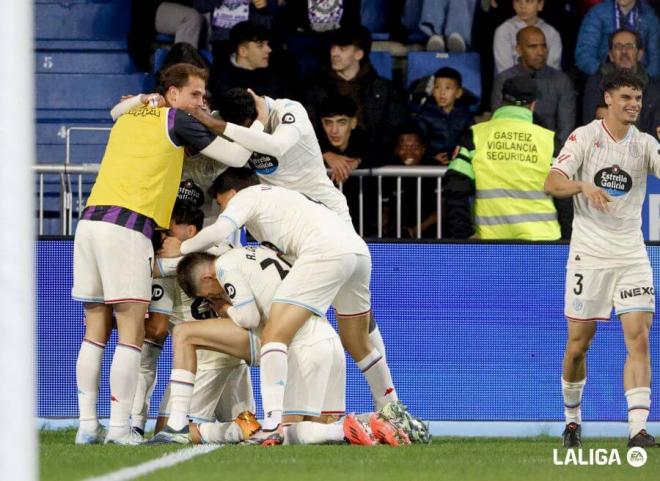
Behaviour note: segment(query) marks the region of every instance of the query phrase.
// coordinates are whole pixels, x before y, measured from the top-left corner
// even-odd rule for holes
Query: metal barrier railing
[[[364,177],[375,178],[377,185],[377,237],[383,237],[383,178],[396,178],[396,237],[401,239],[402,223],[402,178],[416,178],[416,238],[422,238],[422,178],[437,178],[435,189],[437,221],[437,239],[442,237],[441,221],[442,217],[442,180],[447,168],[438,166],[387,166],[371,169],[357,169],[349,174],[359,180],[358,203],[358,232],[363,237],[365,232],[365,206]],[[32,168],[38,176],[38,231],[41,236],[44,232],[44,188],[45,176],[54,176],[59,182],[59,216],[61,235],[72,235],[74,226],[74,212],[79,217],[82,212],[86,199],[83,187],[83,176],[95,176],[98,172],[101,163],[71,164],[71,133],[77,131],[109,131],[110,127],[67,127],[65,134],[66,155],[64,164],[38,164]]]

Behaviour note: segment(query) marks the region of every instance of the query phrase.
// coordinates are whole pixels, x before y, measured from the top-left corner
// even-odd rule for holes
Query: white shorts
[[[151,241],[141,233],[133,230],[102,221],[79,220],[74,239],[73,278],[72,298],[85,303],[104,303],[109,304],[127,302],[150,302],[152,266],[154,255]]]
[[[255,412],[256,407],[253,395],[251,379],[249,367],[244,363],[234,367],[208,370],[198,370],[196,375],[194,388],[190,406],[189,417],[195,422],[227,422],[231,421],[244,411]],[[161,401],[159,413],[159,417],[168,417],[170,412],[169,395],[169,386]]]
[[[291,346],[288,352],[288,373],[283,405],[284,409],[284,415],[300,415],[316,417],[325,414],[343,415],[345,411],[345,393],[346,375],[345,354],[338,336],[323,340],[311,345],[301,345]]]
[[[600,269],[581,269],[567,268],[565,299],[565,317],[571,321],[606,321],[610,319],[613,306],[617,316],[630,312],[655,312],[655,299],[653,283],[653,276],[650,265],[647,263],[618,268]]]
[[[346,254],[338,257],[324,258],[315,256],[303,257],[297,259],[290,271],[274,295],[273,302],[277,302],[297,305],[305,308],[323,318],[330,305],[334,306],[338,315],[347,316],[356,316],[365,314],[370,311],[370,292],[369,287],[371,275],[371,257],[355,254]]]

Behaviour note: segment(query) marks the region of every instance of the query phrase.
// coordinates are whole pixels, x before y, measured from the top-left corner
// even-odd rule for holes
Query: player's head
[[[619,122],[630,125],[635,123],[641,111],[642,105],[642,92],[644,87],[644,83],[640,76],[631,70],[625,69],[617,69],[603,79],[604,96],[604,100],[608,107],[606,119]]]
[[[250,93],[244,88],[233,88],[224,92],[217,98],[216,105],[218,112],[224,121],[247,127],[252,124],[257,117],[257,112],[254,99]]]
[[[643,56],[643,49],[641,36],[638,32],[624,28],[614,31],[609,37],[608,42],[609,51],[608,56],[610,61],[619,69],[628,69],[637,70]]]
[[[397,137],[397,141],[394,152],[396,157],[406,166],[412,166],[420,164],[426,151],[426,141],[424,136],[420,129],[415,124],[409,124],[399,129]]]
[[[529,70],[536,71],[540,70],[547,65],[548,49],[545,36],[542,30],[535,26],[527,26],[517,32],[516,38],[517,42],[516,46],[516,50],[521,59],[521,64]]]
[[[356,128],[357,124],[357,105],[350,97],[336,95],[328,97],[321,105],[319,110],[319,114],[324,131],[329,141],[332,146],[341,150],[345,150],[349,143],[352,130]]]
[[[251,70],[268,67],[270,54],[272,50],[269,45],[269,33],[266,28],[251,21],[244,21],[235,25],[229,32],[229,41],[237,64],[246,69]]]
[[[534,79],[528,76],[517,76],[508,79],[504,82],[502,91],[503,101],[503,105],[525,107],[533,111],[537,94],[537,87]]]
[[[208,72],[205,70],[190,64],[184,63],[180,63],[170,66],[162,72],[159,84],[157,90],[165,99],[169,106],[174,108],[193,109],[202,106],[206,88],[206,82],[208,79]]]
[[[220,210],[224,211],[231,198],[239,191],[259,183],[258,179],[252,170],[248,168],[228,168],[226,171],[217,177],[209,188],[208,192],[211,198],[215,198]]]
[[[517,17],[529,25],[536,23],[540,11],[542,11],[544,6],[544,0],[513,0],[513,7]]]
[[[436,71],[434,75],[434,82],[432,95],[438,105],[449,112],[453,108],[457,100],[463,95],[462,84],[462,75],[456,70],[449,67],[443,67]]]
[[[180,261],[177,266],[177,281],[182,290],[190,297],[205,297],[209,299],[215,299],[224,296],[224,291],[217,279],[215,272],[215,264],[216,257],[211,254],[204,252],[196,252],[185,255]]]
[[[196,235],[203,227],[204,215],[203,211],[190,202],[182,201],[176,201],[171,218],[168,234],[182,241],[184,241]]]
[[[344,72],[357,66],[363,61],[368,61],[369,55],[371,48],[371,35],[368,29],[363,26],[358,26],[354,28],[340,28],[333,33],[330,42],[330,57],[331,67],[333,71],[340,73]]]

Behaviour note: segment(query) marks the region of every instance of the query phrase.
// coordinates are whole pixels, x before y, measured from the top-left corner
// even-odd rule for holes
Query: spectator
[[[417,238],[417,177],[402,177],[401,182],[401,190],[398,192],[396,178],[384,178],[383,183],[383,237],[397,237],[397,196],[401,196],[401,238]],[[431,163],[426,155],[427,144],[423,134],[416,125],[405,125],[399,130],[394,151],[394,165],[412,167]],[[420,237],[427,238],[437,238],[437,182],[436,178],[422,178],[421,192]]]
[[[138,69],[144,72],[152,72],[151,62],[152,44],[155,38],[156,32],[175,36],[175,43],[185,42],[197,48],[203,47],[205,40],[206,23],[204,18],[198,11],[193,8],[192,0],[173,0],[165,2],[161,0],[133,0],[131,14],[131,26],[128,36],[128,46],[129,52]]]
[[[193,0],[194,7],[200,12],[209,15],[211,27],[210,42],[212,47],[214,59],[214,65],[226,65],[231,50],[229,39],[231,29],[236,25],[248,20],[260,25],[268,30],[273,26],[278,10],[278,0]]]
[[[513,0],[513,5],[516,15],[503,23],[496,29],[493,44],[496,74],[498,74],[518,64],[518,59],[516,35],[519,30],[527,26],[535,26],[542,30],[545,36],[548,52],[547,64],[556,69],[561,70],[562,44],[558,32],[550,25],[538,17],[539,12],[543,10],[545,0]]]
[[[231,30],[229,37],[232,52],[229,57],[229,61],[223,61],[212,69],[210,86],[211,94],[216,97],[223,92],[235,87],[250,88],[259,95],[264,95],[274,98],[289,98],[288,86],[293,86],[295,79],[290,77],[286,82],[277,70],[270,65],[270,59],[272,50],[269,43],[269,32],[265,27],[250,21],[237,23]]]
[[[466,131],[474,122],[474,117],[468,106],[460,101],[463,95],[461,74],[455,69],[445,67],[438,70],[434,75],[434,83],[432,95],[428,97],[416,119],[421,132],[428,141],[428,154],[437,164],[448,165],[455,147]]]
[[[188,43],[184,42],[180,42],[173,45],[167,54],[159,70],[156,75],[156,83],[157,85],[161,83],[161,76],[162,72],[166,71],[168,67],[180,63],[184,63],[191,64],[204,70],[209,71],[211,66],[209,62],[203,57],[195,47]]]
[[[601,120],[606,116],[608,106],[607,105],[603,99],[597,106],[594,113],[594,119]]]
[[[407,0],[402,16],[402,22],[408,29],[413,31],[418,29],[428,37],[426,47],[427,51],[436,51],[443,52],[447,49],[451,52],[465,52],[470,44],[473,19],[477,0]]]
[[[520,61],[517,65],[506,70],[496,76],[491,97],[491,105],[494,110],[502,106],[502,90],[504,82],[508,79],[520,76],[526,76],[535,80],[537,89],[537,99],[535,103],[534,115],[539,124],[555,132],[555,153],[561,147],[568,136],[575,129],[576,115],[576,100],[573,84],[566,74],[547,65],[548,49],[543,31],[537,27],[531,26],[519,30],[516,36],[517,40],[516,51],[520,57]]]
[[[361,225],[359,207],[359,179],[350,177],[351,172],[357,168],[370,169],[373,165],[373,148],[369,144],[366,132],[357,125],[357,106],[353,100],[347,97],[333,96],[328,98],[320,105],[319,113],[323,130],[323,134],[318,137],[325,164],[331,169],[331,177],[334,182],[342,184],[342,190],[347,200],[350,212],[356,231],[362,235],[373,234],[374,230],[374,213],[377,207],[374,194],[375,190],[371,179],[363,179],[363,183],[365,205]]]
[[[553,132],[531,123],[537,95],[536,84],[528,75],[506,79],[503,88],[504,105],[495,111],[491,120],[474,125],[451,164],[443,180],[447,209],[447,223],[449,238],[467,238],[473,236],[483,239],[554,240],[561,238],[561,234],[555,207],[551,198],[544,194],[543,187],[553,159]],[[474,194],[474,228],[472,220],[469,198]]]
[[[350,97],[358,107],[357,117],[359,126],[366,131],[369,142],[374,150],[374,157],[379,159],[378,163],[393,151],[393,140],[396,130],[407,121],[408,114],[400,94],[390,81],[378,75],[369,61],[369,54],[371,46],[371,35],[365,27],[359,27],[355,29],[341,29],[334,33],[331,41],[330,56],[331,68],[319,75],[307,90],[304,102],[310,117],[316,128],[317,134],[321,135],[322,131],[320,126],[319,107],[324,100],[331,96],[341,95]]]
[[[606,0],[595,6],[588,12],[583,21],[579,33],[576,48],[576,66],[587,75],[593,75],[597,73],[600,65],[608,56],[608,50],[610,46],[610,36],[613,32],[624,29],[638,32],[641,38],[641,47],[645,49],[645,55],[643,60],[647,73],[652,77],[658,76],[660,72],[660,26],[657,16],[647,3],[641,0]]]
[[[602,102],[604,97],[603,78],[616,70],[625,69],[631,70],[638,74],[646,85],[644,93],[644,99],[639,120],[639,129],[651,135],[655,135],[655,128],[652,118],[657,107],[657,100],[660,95],[660,84],[651,80],[640,61],[644,56],[644,51],[641,46],[641,38],[638,32],[626,29],[619,29],[611,35],[608,40],[609,50],[607,63],[602,64],[599,72],[587,78],[584,90],[582,112],[582,123],[585,124],[593,120],[596,106]]]

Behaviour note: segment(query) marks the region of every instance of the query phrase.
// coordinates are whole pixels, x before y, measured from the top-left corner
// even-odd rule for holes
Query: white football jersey
[[[353,227],[324,205],[302,193],[274,186],[256,185],[241,190],[230,200],[225,210],[219,217],[217,222],[183,244],[188,252],[205,248],[218,237],[222,239],[229,228],[227,224],[232,223],[234,230],[244,225],[254,238],[261,242],[269,242],[284,254],[298,258],[308,254],[329,257],[352,253],[366,256],[370,255],[367,245],[355,232]],[[197,249],[190,249],[194,245]]]
[[[243,247],[230,250],[215,261],[216,277],[232,301],[232,306],[227,313],[239,324],[242,324],[241,316],[246,316],[245,312],[253,312],[260,317],[259,327],[254,330],[260,335],[261,330],[268,317],[272,300],[277,290],[291,268],[290,264],[279,256],[273,250],[263,247]],[[311,316],[293,339],[291,345],[310,345],[322,340],[335,337],[336,333],[325,317]]]
[[[287,99],[280,99],[274,100],[266,98],[270,110],[268,119],[264,128],[265,132],[269,134],[276,134],[279,127],[286,129],[292,127],[298,130],[300,137],[297,142],[278,158],[255,151],[249,160],[249,164],[254,170],[263,184],[282,187],[304,193],[318,200],[335,212],[347,222],[351,221],[346,199],[342,192],[337,189],[328,177],[321,150],[313,126],[303,105],[298,102]],[[256,151],[248,145],[243,146]]]
[[[660,172],[660,161],[659,144],[653,137],[638,130],[635,126],[631,126],[625,138],[617,143],[602,120],[596,120],[575,130],[569,137],[554,163],[553,168],[571,179],[590,183],[605,190],[613,200],[609,203],[607,212],[597,211],[582,194],[574,196],[574,216],[572,237],[568,265],[577,268],[604,268],[625,266],[638,262],[648,262],[641,226],[641,209],[645,198],[647,177],[650,173],[658,176]]]

